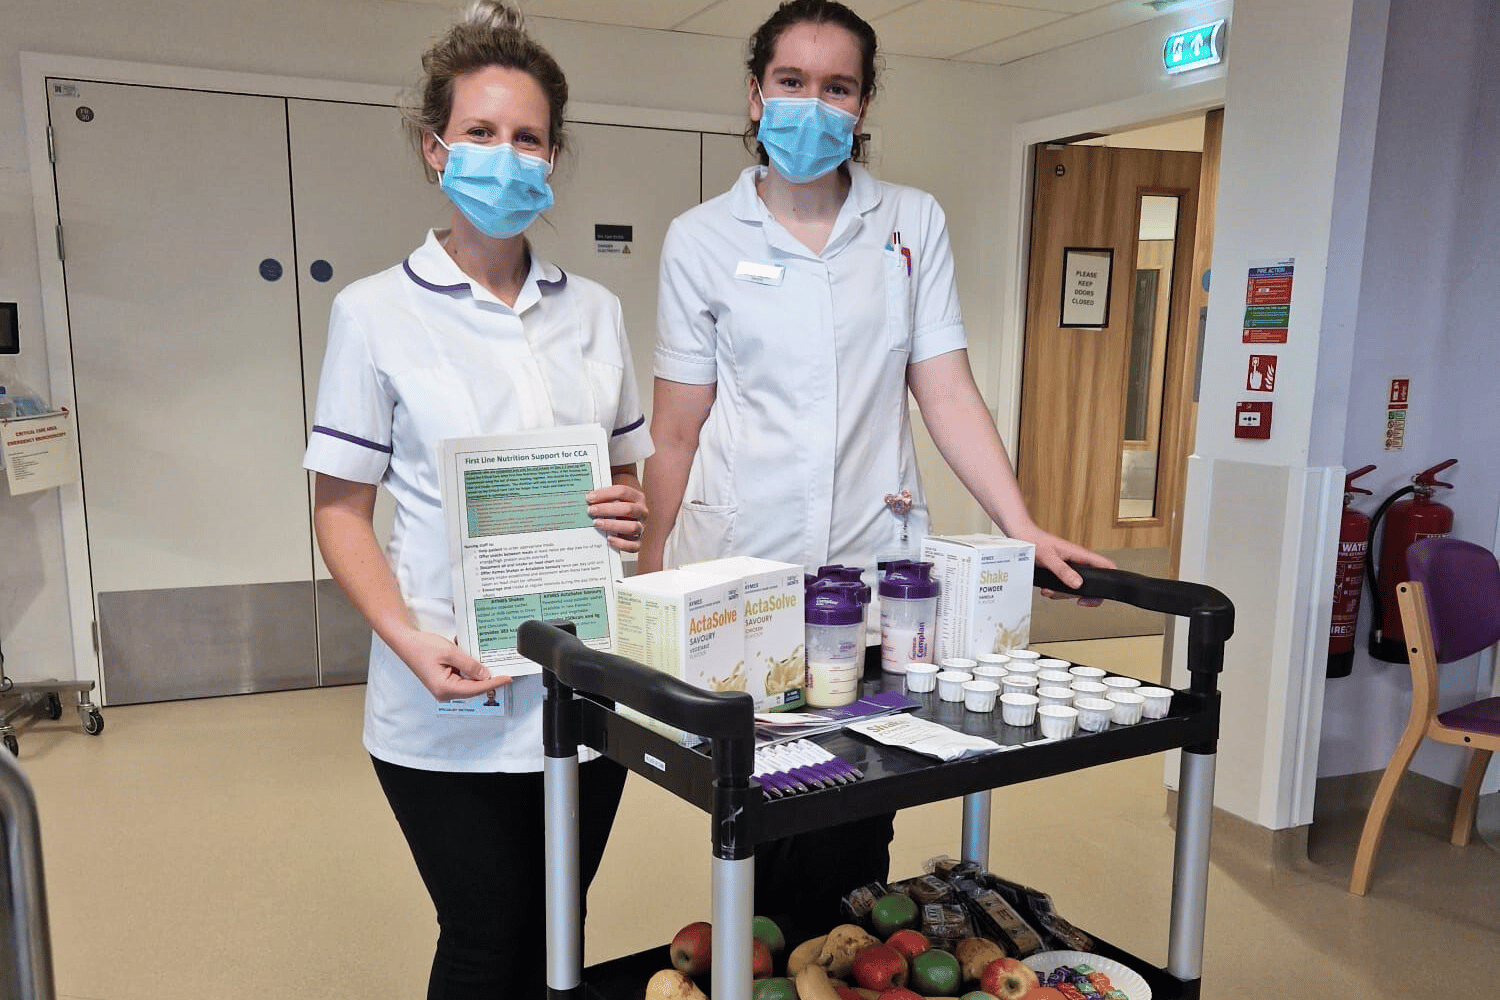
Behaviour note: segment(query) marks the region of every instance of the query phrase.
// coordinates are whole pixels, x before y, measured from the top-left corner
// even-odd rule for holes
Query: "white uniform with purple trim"
[[[436,459],[438,440],[596,422],[610,432],[610,464],[634,464],[652,453],[617,297],[593,281],[568,274],[535,256],[514,310],[464,274],[439,243],[446,233],[434,232],[402,264],[349,285],[334,300],[312,431],[303,464],[307,469],[349,481],[385,485],[395,500],[395,521],[386,556],[408,605],[423,628],[446,637],[455,634],[451,578]],[[372,644],[365,713],[364,745],[373,756],[398,765],[429,770],[522,772],[542,769],[541,678],[532,675],[513,682],[513,713],[506,717],[437,714],[435,700],[407,666],[376,636]]]
[[[908,489],[914,500],[906,524],[908,554],[915,555],[929,527],[908,417],[907,365],[966,347],[944,215],[930,194],[877,180],[850,163],[851,187],[823,252],[814,255],[775,220],[755,190],[764,167],[747,168],[729,191],[683,214],[672,223],[662,251],[655,375],[673,382],[716,386],[715,402],[702,430],[678,518],[664,553],[667,566],[734,554],[798,562],[810,569],[832,562],[871,568],[878,557],[901,554],[902,521],[883,501]]]

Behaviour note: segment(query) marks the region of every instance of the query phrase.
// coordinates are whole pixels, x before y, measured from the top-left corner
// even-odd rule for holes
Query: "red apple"
[[[675,935],[670,944],[669,953],[673,967],[687,975],[692,976],[700,975],[709,970],[711,961],[712,932],[710,923],[702,920],[685,926]]]
[[[845,986],[835,986],[835,994],[842,1000],[865,1000],[855,989]]]
[[[995,960],[985,967],[980,979],[980,988],[985,992],[991,993],[1001,1000],[1018,1000],[1030,990],[1039,987],[1039,981],[1034,971],[1019,959],[1007,957]]]
[[[1027,991],[1020,1000],[1067,1000],[1067,995],[1055,988],[1039,986]]]
[[[773,973],[773,956],[771,951],[763,940],[757,938],[752,941],[752,978],[757,980],[770,977]]]
[[[932,947],[928,938],[919,931],[912,928],[905,928],[896,931],[887,939],[885,943],[904,957],[909,961],[917,955],[927,951]]]
[[[925,1000],[921,995],[916,993],[909,989],[902,987],[896,987],[883,991],[879,995],[879,1000]]]
[[[897,951],[886,945],[877,943],[864,948],[855,955],[852,968],[852,975],[859,985],[872,990],[887,990],[905,985],[908,971],[906,959]]]

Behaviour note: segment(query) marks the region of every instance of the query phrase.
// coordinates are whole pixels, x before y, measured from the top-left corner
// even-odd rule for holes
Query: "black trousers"
[[[439,933],[427,994],[429,1000],[541,1000],[546,996],[546,942],[543,773],[462,773],[416,770],[373,759],[375,770],[436,909]],[[598,868],[623,791],[626,769],[604,758],[580,765],[580,881],[585,894]]]
[[[786,936],[788,949],[846,922],[839,909],[840,900],[852,890],[873,881],[885,882],[889,876],[889,846],[894,836],[894,813],[826,828],[758,845],[755,854],[755,913],[774,919]]]

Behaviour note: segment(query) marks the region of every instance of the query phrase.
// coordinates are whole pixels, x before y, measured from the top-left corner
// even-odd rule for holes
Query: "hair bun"
[[[511,30],[524,32],[525,15],[517,8],[500,0],[473,0],[465,11],[464,22],[472,26],[494,30]]]

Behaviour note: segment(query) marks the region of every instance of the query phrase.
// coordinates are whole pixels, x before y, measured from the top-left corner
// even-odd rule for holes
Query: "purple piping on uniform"
[[[409,278],[419,285],[429,290],[441,292],[450,292],[470,289],[470,285],[466,282],[450,285],[439,285],[426,281],[416,274],[408,260],[404,260],[402,265]]]
[[[538,279],[537,283],[539,288],[546,289],[550,291],[556,291],[560,290],[566,286],[568,279],[567,273],[559,269],[560,278],[556,281],[552,281],[545,279]]]
[[[621,428],[612,431],[611,437],[618,436],[628,433],[644,425],[645,421],[644,414],[635,421]]]
[[[383,453],[392,454],[392,447],[388,445],[382,445],[339,431],[316,424],[312,429],[312,433],[320,433]]]

